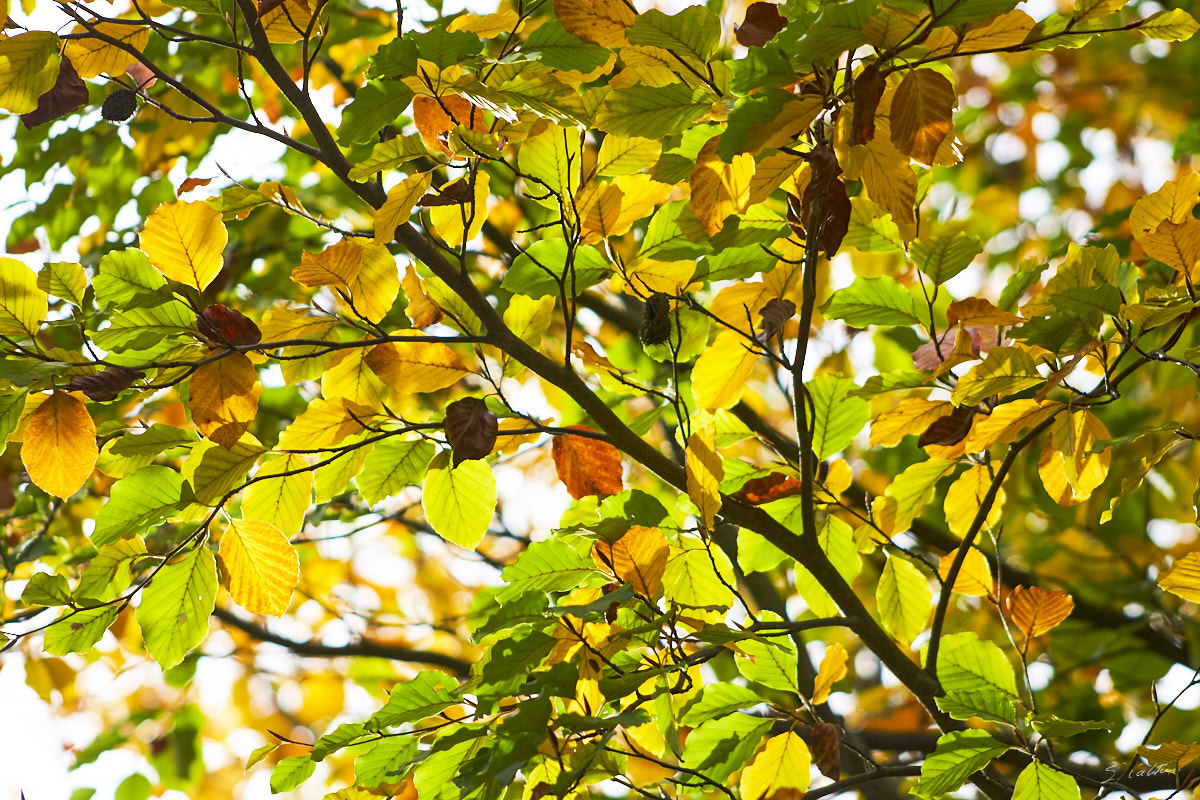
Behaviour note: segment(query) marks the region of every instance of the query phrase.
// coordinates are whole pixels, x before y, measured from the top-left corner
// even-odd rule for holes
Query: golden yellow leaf
[[[833,685],[847,674],[848,653],[842,645],[836,643],[831,645],[826,649],[815,680],[812,701],[814,705],[822,704],[827,700]]]
[[[1183,744],[1175,742],[1165,742],[1155,746],[1142,745],[1137,748],[1137,753],[1145,759],[1153,767],[1173,774],[1178,772],[1200,757],[1200,743],[1193,743]]]
[[[380,322],[390,310],[398,295],[400,288],[399,269],[395,259],[387,249],[380,245],[368,244],[362,246],[360,268],[348,283],[348,297],[339,296],[339,304],[351,313],[375,323]]]
[[[754,175],[750,183],[747,207],[763,202],[777,189],[782,186],[807,163],[801,156],[781,151],[767,156],[757,164]]]
[[[966,31],[961,35],[952,28],[944,27],[936,29],[925,44],[929,56],[934,56],[999,49],[1021,44],[1035,24],[1032,18],[1022,10],[1015,9],[991,19],[968,25]]]
[[[1016,586],[1007,598],[1007,609],[1010,619],[1023,633],[1027,639],[1039,636],[1050,631],[1070,615],[1074,607],[1074,601],[1069,595],[1059,590],[1048,590],[1035,586]]]
[[[811,755],[805,742],[793,730],[783,734],[771,737],[752,762],[742,772],[740,781],[741,797],[745,800],[787,800],[791,798],[800,799],[810,784]]]
[[[361,267],[363,249],[361,245],[349,239],[344,238],[319,253],[303,253],[301,257],[301,265],[294,269],[291,278],[297,282],[309,287],[330,285],[348,287],[358,274]]]
[[[624,30],[633,24],[637,15],[629,4],[621,0],[554,0],[555,15],[566,30],[580,39],[607,47],[627,44]]]
[[[367,364],[393,391],[404,394],[433,392],[451,385],[471,372],[449,347],[440,343],[389,342],[372,348],[366,359]],[[397,335],[420,335],[415,331],[401,331]]]
[[[238,353],[202,366],[192,376],[189,389],[189,406],[193,421],[205,436],[225,448],[232,448],[239,440],[257,414],[261,388],[255,366],[245,354]]]
[[[223,264],[222,253],[227,242],[227,233],[221,213],[204,201],[167,203],[158,206],[148,219],[140,236],[140,246],[155,267],[166,277],[200,290],[205,289],[219,273]]]
[[[1150,256],[1187,275],[1190,280],[1195,280],[1197,273],[1197,263],[1200,259],[1200,221],[1192,216],[1179,223],[1164,219],[1152,233],[1144,235],[1141,242],[1144,250]]]
[[[725,162],[716,154],[721,137],[714,137],[707,142],[698,154],[696,163],[691,173],[691,195],[689,203],[694,214],[710,235],[720,231],[727,217],[745,210],[749,202],[751,182],[755,172],[754,157],[747,153],[734,156],[730,164]]]
[[[134,55],[101,39],[81,25],[76,25],[73,34],[88,34],[81,38],[65,41],[63,52],[81,78],[90,79],[100,75],[121,76],[130,65],[139,62]],[[122,43],[140,53],[146,47],[149,37],[149,28],[130,24],[113,22],[101,22],[94,25],[95,32]]]
[[[951,302],[947,310],[947,320],[950,327],[958,325],[969,326],[1008,326],[1020,324],[1023,320],[1017,315],[999,308],[986,299],[973,297],[958,301]]]
[[[758,355],[748,349],[746,340],[739,334],[725,329],[719,333],[713,342],[698,358],[692,372],[692,387],[695,400],[700,409],[729,408],[739,401],[746,382],[758,359]]]
[[[991,572],[986,557],[978,549],[971,547],[968,551],[951,591],[967,596],[986,597],[991,595],[994,585]],[[956,557],[956,551],[952,551],[940,558],[938,571],[943,581],[948,580],[950,570]]]
[[[377,245],[386,245],[392,241],[397,226],[408,220],[417,202],[427,191],[431,183],[432,173],[414,173],[405,178],[389,190],[385,201],[376,214],[374,222],[374,233],[373,242]]]
[[[663,293],[674,297],[690,283],[696,268],[696,261],[690,260],[663,262],[650,259],[643,259],[627,270],[622,283],[622,289],[630,294]]]
[[[21,339],[36,335],[48,310],[48,294],[37,286],[37,276],[29,267],[16,259],[0,257],[0,334]]]
[[[350,403],[374,408],[382,411],[388,396],[388,389],[366,362],[367,348],[358,347],[338,351],[322,379],[322,395],[328,400],[344,399]]]
[[[50,494],[65,499],[81,488],[94,469],[98,453],[95,425],[83,403],[75,397],[63,392],[55,391],[39,405],[29,418],[21,450],[22,462],[33,483]]]
[[[222,535],[219,550],[219,563],[224,581],[234,602],[250,613],[280,616],[286,612],[299,577],[299,561],[297,552],[278,528],[263,521],[234,519]]]
[[[953,533],[959,536],[965,536],[981,506],[991,484],[992,479],[986,466],[976,465],[968,469],[953,482],[947,492],[944,507],[948,526]],[[998,523],[1005,498],[1004,491],[1000,488],[986,517],[985,526],[989,527]]]
[[[364,432],[375,416],[374,409],[344,401],[330,402],[323,399],[316,399],[311,402],[306,410],[281,432],[278,444],[279,450],[301,450],[326,447],[341,443],[349,437]]]
[[[479,235],[488,213],[487,199],[489,194],[490,180],[488,173],[480,171],[474,174],[474,189],[471,200],[462,205],[437,206],[429,209],[429,217],[432,229],[448,246],[457,247],[465,241],[471,241]]]
[[[1200,603],[1200,551],[1194,551],[1174,561],[1168,569],[1159,574],[1157,581],[1161,589],[1194,603]]]
[[[422,329],[439,321],[442,316],[442,309],[425,293],[421,280],[411,263],[407,268],[401,282],[408,303],[406,311],[414,329]]]
[[[601,568],[612,573],[618,580],[629,582],[637,593],[651,599],[656,596],[661,585],[669,554],[669,545],[665,536],[659,529],[634,525],[612,545],[599,541],[594,544],[592,554],[593,561]]]
[[[1061,506],[1075,505],[1087,499],[1107,476],[1112,452],[1107,448],[1097,453],[1092,452],[1096,442],[1110,438],[1108,430],[1090,411],[1083,410],[1074,414],[1061,416],[1054,422],[1046,439],[1039,463],[1039,473],[1048,494]]]
[[[1034,399],[1016,399],[993,409],[990,415],[977,415],[971,431],[964,441],[967,452],[983,452],[999,442],[1011,442],[1016,440],[1022,432],[1039,424],[1054,410],[1054,404],[1043,404]]]
[[[517,32],[524,21],[513,8],[481,16],[473,14],[465,14],[454,19],[447,28],[450,32],[463,31],[473,33],[482,38],[490,38],[509,31]]]
[[[916,201],[917,179],[909,164],[909,158],[896,149],[886,137],[885,121],[876,116],[876,136],[867,144],[851,147],[844,169],[848,178],[861,178],[869,197],[898,223],[913,223],[915,219],[914,205]]]
[[[954,406],[946,401],[932,401],[921,398],[905,398],[894,409],[882,413],[871,422],[869,443],[871,447],[896,445],[907,435],[919,435],[935,421],[954,412]]]
[[[715,423],[710,423],[696,427],[687,441],[686,460],[687,489],[689,497],[700,513],[701,520],[705,528],[712,529],[721,504],[719,487],[724,475],[723,465],[715,445]]]
[[[303,38],[306,32],[311,36],[320,32],[321,26],[311,18],[315,0],[282,0],[263,14],[260,21],[269,42],[276,44],[287,44],[296,42]]]
[[[1138,199],[1130,212],[1129,223],[1134,238],[1139,241],[1157,229],[1162,222],[1167,221],[1177,224],[1183,223],[1190,218],[1193,207],[1200,201],[1200,175],[1193,172],[1187,172],[1176,181],[1168,181],[1159,190]]]

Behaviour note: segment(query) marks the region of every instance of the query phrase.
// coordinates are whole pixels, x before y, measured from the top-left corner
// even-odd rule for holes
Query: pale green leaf
[[[886,276],[874,278],[858,278],[851,286],[836,292],[821,308],[822,313],[828,318],[841,320],[852,327],[864,327],[868,325],[913,325],[919,322],[912,296],[895,280]]]
[[[426,518],[437,533],[453,543],[465,548],[474,548],[486,533],[496,507],[496,482],[490,466],[484,460],[466,460],[451,469],[449,451],[443,451],[432,459],[425,477],[423,502]]]
[[[181,662],[186,654],[204,638],[215,603],[217,577],[214,556],[202,543],[177,560],[162,567],[143,591],[136,613],[136,619],[142,632],[147,650],[164,670]]]
[[[998,741],[985,731],[971,729],[948,733],[939,738],[935,752],[927,758],[922,766],[920,779],[912,791],[914,795],[932,800],[961,787],[970,776],[986,766],[995,758],[1007,752],[1009,747]]]
[[[1068,775],[1039,761],[1032,761],[1017,778],[1012,796],[1013,800],[1078,800],[1081,796],[1080,790],[1075,780]]]

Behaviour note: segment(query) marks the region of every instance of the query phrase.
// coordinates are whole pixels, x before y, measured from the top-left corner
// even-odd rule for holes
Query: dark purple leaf
[[[779,14],[777,5],[769,2],[755,2],[748,6],[743,23],[735,27],[735,36],[739,44],[749,47],[765,45],[787,25],[786,19]]]
[[[488,409],[484,400],[472,397],[466,397],[447,405],[444,421],[444,431],[452,449],[454,467],[465,460],[484,458],[492,452],[496,442],[498,430],[498,423],[496,415]]]
[[[68,115],[87,103],[89,97],[87,87],[83,80],[79,77],[68,58],[63,57],[60,62],[60,69],[54,86],[39,97],[36,109],[20,116],[22,123],[28,129],[44,124],[58,118]]]

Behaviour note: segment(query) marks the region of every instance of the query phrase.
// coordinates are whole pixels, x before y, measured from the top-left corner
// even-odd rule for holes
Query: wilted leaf
[[[22,123],[27,130],[67,115],[77,110],[87,102],[89,97],[87,87],[73,67],[69,58],[63,58],[59,66],[59,72],[54,86],[38,98],[37,108],[21,116]]]
[[[810,747],[813,761],[823,775],[832,780],[837,780],[840,775],[840,757],[841,745],[845,735],[844,729],[837,725],[823,721],[818,721],[812,727],[812,742]]]
[[[129,388],[135,380],[144,376],[142,372],[119,366],[113,366],[94,374],[73,376],[68,383],[68,388],[73,391],[81,391],[91,400],[99,402],[106,402],[116,399],[122,391]]]
[[[451,403],[446,407],[444,422],[444,431],[453,451],[453,465],[457,467],[464,460],[485,458],[495,447],[498,429],[498,422],[495,413],[489,410],[483,400],[473,397],[465,397]]]
[[[220,304],[212,304],[205,308],[197,317],[197,325],[199,332],[215,345],[245,346],[259,343],[263,335],[256,324],[239,311]]]
[[[774,472],[764,476],[747,481],[732,497],[740,502],[755,505],[760,505],[775,500],[800,494],[802,487],[798,479],[783,473]]]

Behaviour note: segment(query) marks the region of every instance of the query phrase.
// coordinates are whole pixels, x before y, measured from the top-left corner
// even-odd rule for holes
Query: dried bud
[[[101,111],[103,119],[113,123],[123,123],[132,118],[137,109],[137,95],[132,89],[120,88],[108,95],[103,102]]]
[[[646,302],[638,335],[644,345],[649,346],[662,344],[669,341],[672,329],[669,298],[666,294],[659,292],[651,295]]]

